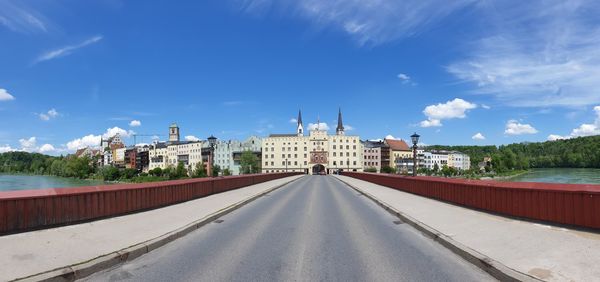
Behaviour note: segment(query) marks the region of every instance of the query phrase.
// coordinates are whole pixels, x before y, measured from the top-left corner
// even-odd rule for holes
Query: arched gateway
[[[325,167],[325,166],[321,164],[317,164],[312,167],[312,174],[326,174]]]

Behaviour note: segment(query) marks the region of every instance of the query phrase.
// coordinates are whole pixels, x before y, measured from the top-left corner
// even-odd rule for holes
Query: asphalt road
[[[327,176],[306,176],[283,187],[191,233],[186,236],[135,260],[89,277],[87,281],[316,281],[485,281],[494,279],[487,274],[423,235],[335,178]]]

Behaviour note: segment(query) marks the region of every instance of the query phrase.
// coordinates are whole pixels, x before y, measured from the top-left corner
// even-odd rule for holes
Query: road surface
[[[492,277],[449,251],[390,214],[340,181],[330,176],[306,176],[283,187],[165,246],[132,261],[86,278],[87,281],[489,281],[494,281]]]

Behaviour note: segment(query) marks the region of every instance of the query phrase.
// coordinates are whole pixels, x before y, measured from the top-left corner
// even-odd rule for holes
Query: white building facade
[[[305,132],[300,111],[298,115],[297,122],[296,134],[273,134],[262,140],[262,172],[267,173],[286,172],[284,171],[320,174],[327,174],[336,171],[363,171],[363,152],[359,136],[349,136],[345,134],[340,110],[338,114],[338,123],[335,135],[329,135],[325,129],[320,128],[320,122],[310,131],[308,136],[305,136]]]

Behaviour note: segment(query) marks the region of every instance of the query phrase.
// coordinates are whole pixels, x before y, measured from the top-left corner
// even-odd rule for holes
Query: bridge
[[[136,184],[8,192],[0,192],[0,280],[108,281],[127,280],[135,281],[310,280],[379,281],[591,281],[600,275],[600,185],[575,185],[497,182],[348,172],[341,175],[303,175],[292,173],[266,174]]]

